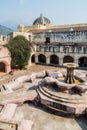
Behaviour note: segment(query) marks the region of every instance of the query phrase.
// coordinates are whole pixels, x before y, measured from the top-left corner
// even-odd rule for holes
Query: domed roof
[[[46,24],[44,25],[48,24],[51,24],[51,21],[49,19],[45,17],[41,14],[39,18],[36,19],[33,23],[33,25],[38,25],[39,24],[41,25]]]

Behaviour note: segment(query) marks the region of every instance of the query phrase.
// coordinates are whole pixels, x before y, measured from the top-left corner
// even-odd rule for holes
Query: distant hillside
[[[0,25],[0,34],[8,34],[12,32],[13,32],[13,30],[7,27]]]

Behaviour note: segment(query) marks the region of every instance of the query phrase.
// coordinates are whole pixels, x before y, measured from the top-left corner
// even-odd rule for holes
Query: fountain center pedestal
[[[64,65],[67,69],[66,77],[65,78],[64,82],[69,83],[67,84],[71,84],[75,83],[74,72],[74,70],[77,66],[78,68],[78,65],[74,63],[64,63]]]

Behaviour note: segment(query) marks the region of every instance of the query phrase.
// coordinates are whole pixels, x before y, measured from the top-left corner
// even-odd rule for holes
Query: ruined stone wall
[[[9,36],[5,35],[0,35],[0,45],[3,45],[7,43],[9,39]]]
[[[5,65],[5,72],[8,73],[11,71],[11,58],[9,50],[5,47],[1,46],[0,47],[0,62],[4,63]]]

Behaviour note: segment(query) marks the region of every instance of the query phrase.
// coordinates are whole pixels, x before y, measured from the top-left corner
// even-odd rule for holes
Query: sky
[[[46,17],[50,19],[50,20],[53,24],[54,25],[59,25],[72,24],[83,23],[87,23],[87,0],[0,0],[0,25],[3,25],[10,28],[14,30],[16,30],[18,25],[21,24],[25,25],[26,26],[30,26],[32,25],[34,20],[42,14]]]

